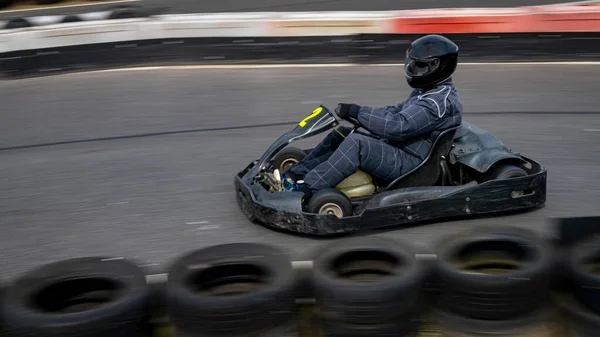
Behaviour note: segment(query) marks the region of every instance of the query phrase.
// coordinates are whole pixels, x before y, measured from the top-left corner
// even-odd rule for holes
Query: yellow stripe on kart
[[[313,111],[313,113],[308,116],[299,123],[299,126],[303,127],[305,126],[307,121],[313,118],[321,113],[323,109],[321,108],[323,107],[319,107]]]

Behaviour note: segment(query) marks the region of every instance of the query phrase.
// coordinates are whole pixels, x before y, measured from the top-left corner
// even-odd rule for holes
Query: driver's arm
[[[382,108],[376,108],[365,106],[361,106],[355,118],[369,131],[383,138],[391,140],[403,140],[418,134],[426,134],[435,131],[444,116],[439,114],[435,106],[428,100],[419,100],[412,104],[403,104],[397,108],[392,108],[388,107]]]

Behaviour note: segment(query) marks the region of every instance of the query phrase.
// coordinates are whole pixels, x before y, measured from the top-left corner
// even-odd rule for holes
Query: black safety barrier
[[[480,336],[482,332],[492,335],[529,337],[596,336],[600,328],[600,217],[555,218],[555,238],[542,236],[525,229],[513,227],[480,227],[441,237],[431,250],[381,236],[344,238],[321,245],[303,257],[313,261],[313,266],[293,267],[291,254],[282,248],[269,244],[239,243],[218,245],[192,251],[175,258],[164,271],[167,282],[149,282],[149,273],[155,272],[124,258],[90,257],[60,261],[35,268],[0,289],[0,330],[12,337],[63,335],[89,337],[210,336],[233,337],[247,336],[350,337],[402,336],[423,337],[442,331],[447,335]],[[567,286],[557,287],[559,277],[567,279]],[[437,283],[437,290],[428,287],[427,283]],[[564,268],[556,268],[562,258]],[[300,302],[312,298],[314,303]]]
[[[112,6],[96,12],[111,12],[103,19],[110,20],[114,20],[138,18],[145,18],[162,14],[164,14],[168,11],[169,7],[144,7],[130,4],[124,5]],[[28,16],[23,17],[19,16],[8,16],[4,13],[0,13],[0,17],[6,17],[2,21],[4,21],[1,29],[9,30],[47,25],[47,22],[36,26],[37,21]],[[65,15],[61,13],[55,15],[40,15],[40,17],[46,16],[48,17],[61,18],[52,20],[54,23],[67,23],[87,21],[95,21],[99,19],[92,17],[91,19],[83,13],[79,14],[69,14]],[[39,11],[53,11],[53,8],[40,8]],[[99,3],[95,5],[103,5]]]
[[[122,67],[201,64],[264,64],[307,63],[357,63],[362,64],[385,63],[403,63],[406,49],[411,41],[421,36],[417,34],[377,35],[363,35],[315,37],[255,37],[158,39],[138,41],[125,41],[113,43],[91,44],[34,50],[17,51],[0,54],[0,72],[4,77],[13,78],[48,75],[65,72],[97,70]],[[600,32],[580,33],[557,33],[473,34],[445,34],[460,46],[460,62],[498,61],[513,62],[558,61],[600,61]]]

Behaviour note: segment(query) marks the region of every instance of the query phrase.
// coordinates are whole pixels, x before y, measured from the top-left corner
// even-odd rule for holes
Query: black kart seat
[[[456,132],[461,126],[461,125],[440,131],[434,131],[431,135],[434,141],[430,150],[427,156],[420,165],[389,183],[380,191],[402,188],[422,186],[433,186],[438,180],[442,172],[441,163],[441,158],[449,153],[452,147],[454,136]]]

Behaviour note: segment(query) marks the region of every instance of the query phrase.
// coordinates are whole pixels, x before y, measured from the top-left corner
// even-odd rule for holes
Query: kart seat
[[[420,165],[389,183],[382,191],[401,188],[423,186],[432,186],[436,184],[442,172],[442,157],[448,154],[451,150],[455,133],[461,126],[461,125],[441,131],[434,131],[431,135],[434,141],[430,150],[427,156]]]

